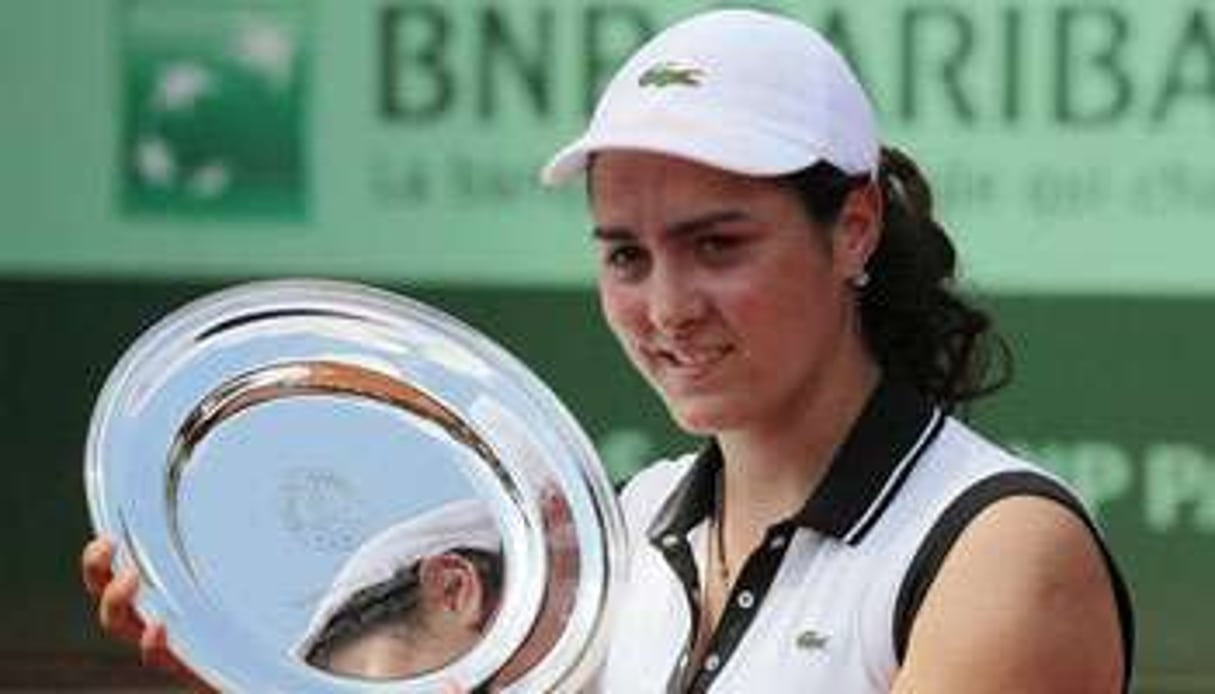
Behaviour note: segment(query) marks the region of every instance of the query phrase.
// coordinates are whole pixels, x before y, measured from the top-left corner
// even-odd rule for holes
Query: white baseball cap
[[[451,502],[391,526],[360,545],[342,566],[314,610],[304,634],[295,647],[296,654],[302,657],[306,654],[332,617],[360,590],[388,581],[395,573],[424,559],[457,549],[474,549],[490,552],[500,552],[501,543],[497,525],[485,504],[478,500],[470,499]]]
[[[591,154],[608,149],[632,149],[667,154],[735,173],[756,176],[776,176],[791,173],[825,160],[850,175],[872,174],[877,170],[880,147],[873,110],[867,95],[843,57],[815,30],[795,20],[757,10],[712,10],[679,22],[647,41],[616,73],[601,96],[586,132],[551,159],[540,175],[548,186],[566,182],[585,170]]]

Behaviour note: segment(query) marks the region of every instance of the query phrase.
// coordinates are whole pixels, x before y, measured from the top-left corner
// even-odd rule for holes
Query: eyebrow
[[[748,219],[748,215],[740,210],[729,209],[710,212],[686,219],[677,221],[664,229],[664,235],[675,238],[691,235],[720,224]],[[605,227],[595,226],[592,230],[592,237],[602,241],[621,241],[635,238],[636,234],[630,229],[626,227]]]

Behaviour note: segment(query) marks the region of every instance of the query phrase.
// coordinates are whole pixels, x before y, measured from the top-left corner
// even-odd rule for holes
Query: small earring
[[[851,283],[854,289],[860,290],[863,289],[869,285],[871,278],[869,274],[866,270],[863,270],[851,278]]]

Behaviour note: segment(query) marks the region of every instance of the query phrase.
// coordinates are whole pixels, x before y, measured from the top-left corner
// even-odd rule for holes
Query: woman
[[[448,503],[389,527],[360,546],[343,565],[313,613],[306,630],[295,651],[305,662],[336,674],[375,679],[392,679],[431,672],[453,661],[474,647],[496,613],[503,581],[501,549],[497,527],[484,504],[472,499]]]
[[[932,216],[929,188],[909,158],[880,146],[870,104],[847,64],[822,37],[797,22],[757,12],[727,10],[698,15],[665,31],[635,53],[610,82],[586,133],[551,161],[544,178],[554,184],[585,171],[601,262],[599,293],[604,314],[634,365],[648,379],[682,428],[711,437],[701,454],[652,465],[631,482],[622,499],[634,549],[629,598],[619,616],[602,682],[605,691],[1112,692],[1128,686],[1131,656],[1131,614],[1125,590],[1085,512],[1059,483],[979,437],[948,413],[1000,383],[987,377],[988,319],[953,294],[953,246]]]
[[[986,370],[988,355],[1001,356],[986,317],[953,294],[953,246],[932,216],[929,188],[908,158],[880,146],[869,101],[846,63],[818,34],[796,22],[752,10],[707,12],[670,27],[637,51],[611,81],[585,134],[553,159],[543,176],[555,184],[584,172],[602,264],[598,284],[603,313],[633,363],[655,388],[680,426],[710,439],[701,453],[652,465],[629,484],[622,500],[634,552],[628,589],[600,681],[604,691],[1109,692],[1127,688],[1131,659],[1131,614],[1125,589],[1085,511],[1058,482],[986,441],[949,415],[1001,383]],[[122,620],[131,588],[120,582],[103,591],[102,621]]]

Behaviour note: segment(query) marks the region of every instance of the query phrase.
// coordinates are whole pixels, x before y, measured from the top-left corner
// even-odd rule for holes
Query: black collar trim
[[[799,511],[787,520],[796,525],[813,529],[852,545],[859,544],[897,494],[923,452],[937,436],[946,419],[942,412],[906,383],[887,377],[877,387],[836,455],[823,479]],[[717,477],[723,463],[721,451],[715,441],[710,441],[693,462],[691,470],[680,480],[651,523],[648,534],[652,542],[670,534],[686,535],[692,528],[714,512]]]

